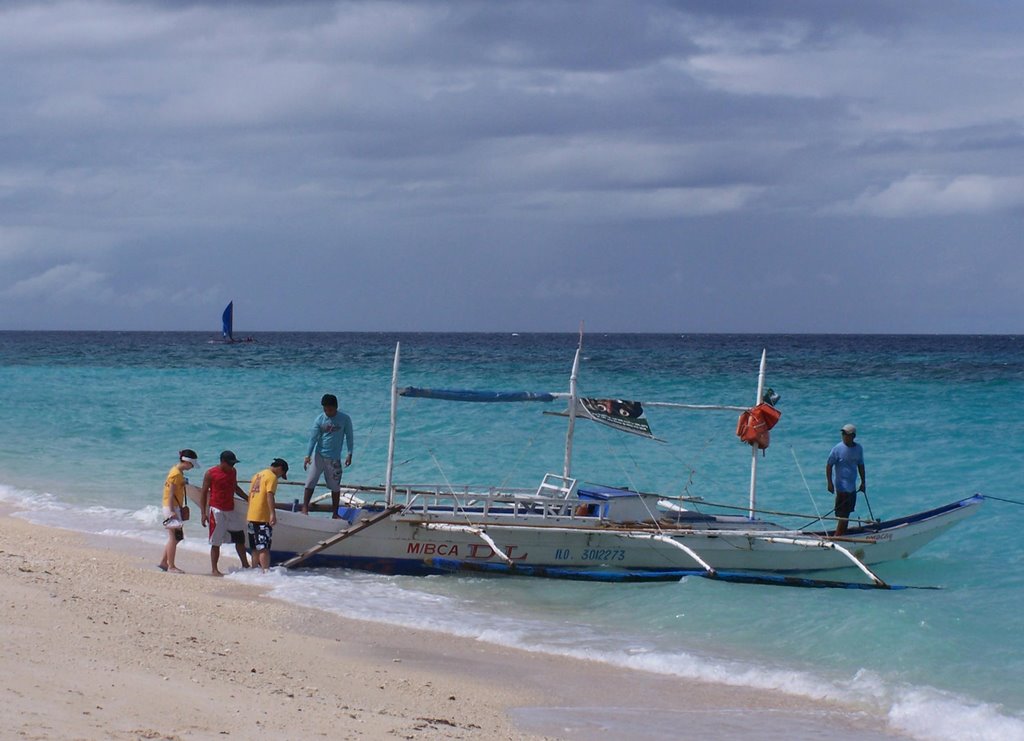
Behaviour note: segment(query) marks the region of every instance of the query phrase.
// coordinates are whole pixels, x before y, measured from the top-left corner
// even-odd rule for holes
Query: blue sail
[[[222,337],[227,340],[233,341],[233,300],[225,308],[222,317]]]

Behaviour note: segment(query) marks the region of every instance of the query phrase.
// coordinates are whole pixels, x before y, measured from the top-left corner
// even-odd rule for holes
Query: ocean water
[[[801,589],[716,583],[694,577],[678,583],[608,585],[520,578],[390,577],[355,572],[240,574],[231,578],[262,580],[276,597],[360,618],[431,629],[531,650],[583,657],[669,675],[772,689],[805,697],[842,699],[856,712],[883,719],[892,730],[920,739],[1024,739],[1024,506],[991,500],[975,515],[909,559],[877,568],[889,582],[942,588],[888,592]],[[218,345],[203,333],[0,332],[0,497],[28,520],[69,528],[162,543],[159,509],[162,480],[181,447],[195,448],[205,469],[228,447],[237,453],[243,478],[281,455],[298,470],[321,394],[336,393],[355,424],[356,452],[346,480],[379,484],[384,478],[393,351],[402,342],[401,385],[565,391],[577,338],[567,334],[257,334],[257,343]],[[780,394],[783,415],[759,468],[759,504],[768,509],[811,515],[832,509],[824,483],[824,461],[843,423],[856,423],[865,449],[869,499],[858,504],[858,514],[887,518],[927,509],[976,493],[1024,502],[1020,474],[1024,452],[1024,336],[908,336],[587,335],[579,381],[582,396],[752,405],[761,348],[768,349],[768,384]],[[401,482],[536,485],[545,473],[561,471],[565,420],[542,414],[551,404],[465,405],[406,399],[400,401],[396,477]],[[574,474],[590,482],[691,495],[742,506],[746,503],[750,453],[735,437],[735,413],[648,410],[659,444],[581,423],[575,441]],[[205,550],[199,524],[189,523],[186,546]],[[301,497],[298,485],[278,495]],[[852,568],[834,576],[855,580]],[[795,526],[801,519],[772,518]]]

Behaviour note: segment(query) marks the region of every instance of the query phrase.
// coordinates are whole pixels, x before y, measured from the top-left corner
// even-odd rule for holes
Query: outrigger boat
[[[823,517],[803,529],[785,528],[760,517],[756,501],[757,461],[768,442],[768,430],[779,417],[771,389],[765,389],[765,353],[762,353],[754,408],[657,402],[604,402],[578,397],[579,348],[574,359],[568,393],[480,392],[398,387],[400,347],[396,346],[391,387],[391,424],[384,486],[351,487],[342,491],[349,505],[341,509],[342,519],[300,514],[281,504],[273,534],[272,562],[289,568],[297,566],[354,568],[389,574],[421,575],[468,572],[603,581],[677,581],[690,575],[726,581],[814,587],[891,588],[870,566],[905,558],[977,510],[984,497],[978,495],[898,519],[852,524],[843,537],[832,537]],[[393,482],[398,402],[403,396],[469,402],[568,402],[568,421],[563,472],[545,475],[536,489],[401,485]],[[571,474],[574,426],[579,417],[605,422],[648,436],[641,406],[741,412],[740,433],[752,448],[749,504],[741,514],[710,515],[690,507],[707,504],[700,498],[677,497],[584,483]],[[820,579],[814,573],[854,567],[863,575],[857,582]]]

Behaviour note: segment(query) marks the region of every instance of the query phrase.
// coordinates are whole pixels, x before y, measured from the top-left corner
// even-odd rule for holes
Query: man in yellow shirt
[[[279,479],[287,480],[288,464],[284,459],[275,458],[269,467],[256,474],[251,480],[247,518],[248,523],[249,545],[254,566],[258,563],[262,571],[266,572],[270,565],[270,553],[273,527],[276,523],[275,496]]]

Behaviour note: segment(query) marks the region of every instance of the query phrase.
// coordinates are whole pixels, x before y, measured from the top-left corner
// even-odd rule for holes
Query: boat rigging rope
[[[665,496],[664,499],[671,501],[676,500],[686,502],[697,502],[702,503],[706,506],[721,509],[738,510],[746,513],[749,509],[747,505],[739,506],[707,501],[702,498]],[[758,508],[754,511],[760,514],[790,517],[796,517],[804,519],[812,516],[808,513],[798,513],[783,511]],[[853,517],[850,517],[848,522],[860,525],[870,524],[869,521]],[[829,517],[831,511],[820,518],[821,520],[836,519]],[[813,518],[812,523],[817,522],[819,518]],[[695,506],[695,512],[699,510]]]
[[[465,511],[459,498],[454,488],[435,455],[433,450],[428,448],[428,453],[436,466],[453,500],[453,515],[457,510],[466,519],[467,523],[472,524],[469,514]]]
[[[688,477],[686,482],[682,488],[683,493],[688,495],[690,487],[694,482],[694,477],[697,472],[696,464],[691,464],[681,459],[678,455],[673,455],[688,471]],[[702,458],[710,446],[712,441],[716,439],[717,435],[713,435],[706,439],[697,456],[698,461]]]
[[[1011,499],[998,497],[989,495],[985,494],[987,495],[983,495],[985,499],[989,499],[1004,502],[1021,506],[1024,506],[1024,501],[1015,500]]]
[[[636,491],[642,491],[636,485],[627,467],[622,464],[619,448],[625,448],[625,442],[621,435],[609,431],[609,435],[603,439],[610,458],[615,460],[631,488]],[[686,502],[694,512],[704,514],[708,513],[700,506],[724,509],[749,510],[746,505],[740,507],[710,502],[701,497],[696,497],[683,495],[678,497],[664,496],[663,498],[670,501],[676,499]],[[834,511],[832,510],[822,515],[812,495],[804,473],[791,446],[790,447],[798,470],[815,512],[815,517],[808,523],[796,529],[802,530],[819,522],[824,523]],[[669,447],[669,455],[689,471],[689,480],[682,490],[687,491],[697,471],[697,467],[682,459]],[[796,513],[772,510],[758,509],[757,514],[806,518],[811,516],[806,513]],[[652,512],[645,502],[644,504],[658,531],[664,532],[659,522],[660,513]],[[705,441],[700,453],[702,456],[717,437],[713,435]],[[852,517],[849,522],[864,526],[869,522]],[[704,480],[714,485],[716,480],[705,473]],[[636,469],[641,468],[632,456],[626,450]],[[604,429],[603,425],[595,422],[600,427]]]
[[[693,511],[704,514],[700,508],[700,502],[704,501],[704,497],[691,494],[690,487],[694,484],[699,464],[685,460],[669,447],[668,456],[678,463],[687,473],[687,480],[682,486],[682,493],[678,497],[681,501],[691,502]],[[717,439],[717,435],[712,435],[706,439],[696,456],[694,460],[702,460],[710,445]],[[702,470],[703,482],[713,488],[716,484],[720,488],[726,488],[717,478]],[[666,500],[673,497],[666,496]]]
[[[520,471],[524,468],[520,464],[525,456],[532,446],[534,441],[532,437],[526,441],[525,445],[521,450],[521,451],[514,461],[511,468],[505,477],[500,483],[498,487],[500,489],[506,489],[511,478],[515,473]]]
[[[387,401],[382,401],[378,406],[373,415],[371,415],[369,428],[365,434],[371,440],[381,419],[387,418],[390,414]],[[388,414],[384,414],[387,409]]]
[[[817,519],[799,528],[801,530],[811,526],[817,522],[823,522],[824,518],[822,516],[814,498],[803,471],[796,454],[794,447],[790,445],[790,449],[793,459],[804,485],[806,491],[817,516]]]
[[[506,488],[513,475],[522,470],[521,462],[533,446],[534,438],[528,438],[510,467],[505,476],[496,488],[501,489]],[[427,451],[433,461],[435,466],[441,474],[450,492],[454,495],[454,488],[446,476],[433,450],[428,448]],[[417,457],[412,456],[396,466],[408,463]],[[417,405],[420,400],[417,398],[413,398],[413,406]]]
[[[608,452],[608,457],[615,461],[631,489],[638,492],[642,490],[636,484],[629,468],[623,464],[622,457],[626,456],[632,464],[632,470],[641,471],[640,464],[628,449],[624,436],[620,432],[607,430],[606,426],[589,417],[583,416],[577,419],[588,419],[603,432],[609,433],[604,437],[605,448]],[[697,470],[697,466],[684,460],[673,451],[670,445],[665,445],[669,450],[669,455],[679,463],[688,473],[687,483],[683,487],[683,491],[687,492],[694,479]],[[644,500],[644,506],[658,531],[664,532],[659,521],[662,513],[653,511]],[[705,441],[700,451],[700,456],[704,454],[717,436],[713,435]],[[701,512],[699,506],[694,506],[693,511]],[[713,478],[706,479],[712,484],[716,483]]]
[[[432,449],[428,449],[428,452],[443,479],[453,501],[453,515],[457,513],[465,519],[467,525],[462,527],[469,527],[471,531],[479,535],[500,554],[501,552],[486,535],[482,526],[475,526],[468,511],[466,511],[463,501],[456,492],[454,487],[445,473],[440,464]]]
[[[734,486],[733,482],[724,483],[720,478],[700,468],[700,464],[685,460],[671,449],[668,456],[677,461],[682,468],[688,471],[687,481],[682,488],[683,493],[677,497],[680,501],[685,501],[691,504],[692,510],[698,513],[705,514],[710,514],[701,509],[701,504],[708,506],[718,506],[712,502],[708,502],[703,496],[690,494],[690,487],[694,483],[696,474],[700,472],[702,485],[710,489],[728,490]],[[702,460],[709,447],[717,440],[718,435],[712,435],[706,439],[695,460]],[[745,505],[741,508],[745,511],[749,508]],[[667,495],[666,499],[674,499]]]
[[[617,453],[622,452],[632,463],[634,469],[640,470],[639,464],[625,445],[625,441],[620,437],[621,433],[615,432],[613,437],[605,437],[605,446],[610,458],[616,461],[630,488],[634,491],[639,491],[630,471],[623,465]],[[659,533],[663,532],[660,522],[660,513],[653,511],[647,502],[646,498],[641,498],[640,500],[652,522]],[[605,426],[590,417],[582,417],[591,421],[596,425],[603,428]],[[618,449],[608,441],[613,441],[618,444]]]
[[[383,419],[389,419],[390,413],[388,400],[383,400],[368,417],[369,424],[367,429],[360,431],[361,438],[367,449],[373,449],[371,444],[374,440],[378,425]]]

